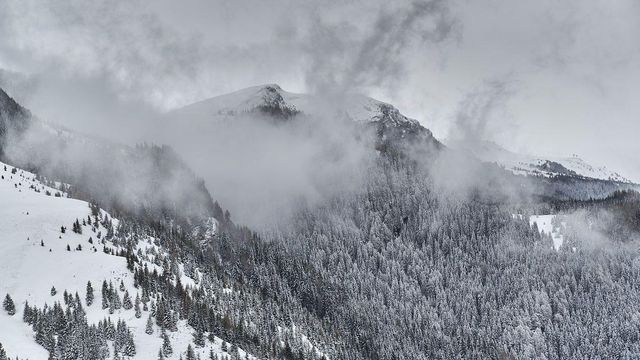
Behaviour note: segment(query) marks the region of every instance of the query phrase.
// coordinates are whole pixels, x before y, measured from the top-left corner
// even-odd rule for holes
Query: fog
[[[434,132],[436,137],[468,142],[493,140],[510,149],[542,155],[580,153],[633,179],[640,169],[635,158],[638,108],[630,94],[636,93],[638,72],[632,66],[640,53],[637,40],[637,6],[626,1],[614,5],[575,1],[562,4],[546,1],[525,5],[502,1],[481,4],[462,1],[338,2],[304,3],[282,0],[272,3],[193,0],[178,4],[171,1],[133,2],[64,0],[54,3],[6,0],[0,3],[0,69],[0,85],[43,120],[62,125],[73,131],[131,145],[143,142],[170,144],[206,183],[212,194],[242,222],[259,226],[287,216],[297,202],[311,202],[363,184],[363,170],[375,155],[367,138],[336,114],[346,93],[362,93],[387,101]],[[286,90],[315,94],[314,114],[293,125],[278,125],[259,116],[241,116],[228,121],[171,118],[165,112],[211,97],[253,85],[276,82]],[[491,179],[470,158],[448,152],[434,163],[437,183],[453,192],[470,192],[475,179]]]
[[[168,117],[164,122],[163,130],[157,139],[161,142],[171,144],[205,180],[214,198],[231,211],[232,217],[239,222],[259,228],[286,220],[301,203],[311,205],[317,201],[363,186],[365,170],[375,154],[372,138],[364,129],[347,120],[330,117],[310,117],[302,115],[289,121],[253,113],[235,115],[229,119],[209,119],[199,120]]]

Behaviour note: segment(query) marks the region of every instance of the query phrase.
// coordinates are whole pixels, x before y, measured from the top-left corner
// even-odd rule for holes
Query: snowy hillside
[[[563,176],[581,177],[602,180],[624,183],[631,183],[633,182],[616,172],[610,170],[604,166],[600,167],[594,166],[588,163],[576,155],[568,157],[539,157],[511,152],[492,142],[484,141],[471,142],[457,141],[450,141],[446,143],[453,148],[471,153],[475,157],[482,161],[495,163],[518,175],[526,175],[550,177]]]
[[[136,285],[133,272],[127,267],[127,257],[117,256],[120,247],[104,239],[118,226],[118,220],[111,218],[106,212],[92,208],[85,202],[69,198],[62,191],[43,185],[34,174],[0,163],[0,293],[3,299],[8,293],[15,304],[16,312],[12,317],[5,311],[0,311],[0,342],[10,356],[36,360],[48,358],[48,352],[35,342],[35,331],[23,320],[25,301],[32,307],[42,308],[46,305],[50,308],[57,302],[65,304],[64,294],[79,295],[89,324],[95,324],[109,317],[113,325],[123,319],[135,340],[135,359],[156,359],[163,343],[158,326],[153,320],[149,331],[148,320],[155,301],[154,294],[148,294],[151,300],[138,302],[146,296]],[[164,355],[168,359],[177,359],[185,355],[188,345],[192,342],[194,330],[183,319],[176,323],[176,331],[166,331],[174,353]],[[164,253],[152,237],[139,240],[137,247],[142,262],[136,266],[144,265],[150,269],[162,273],[162,267],[150,261]],[[101,287],[104,281],[115,285],[118,301],[122,300],[122,306],[114,308],[101,306]],[[214,343],[205,338],[203,347],[194,347],[194,353],[208,359],[211,350],[216,354],[222,354],[222,340],[216,337]],[[180,281],[187,289],[197,287],[197,280],[182,275]],[[88,281],[93,285],[95,299],[90,306],[85,299]],[[108,341],[109,358],[113,358],[113,341]],[[243,350],[237,349],[240,356],[246,355]]]

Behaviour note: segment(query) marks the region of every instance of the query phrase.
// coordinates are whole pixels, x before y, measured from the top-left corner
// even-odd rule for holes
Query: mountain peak
[[[294,93],[283,90],[278,84],[271,83],[250,87],[226,94],[207,99],[169,112],[169,116],[187,119],[208,119],[212,120],[249,113],[258,113],[289,118],[301,113],[313,117],[339,117],[356,122],[384,122],[389,124],[400,125],[421,126],[418,121],[402,115],[398,109],[390,104],[359,94],[349,93],[343,94],[338,97],[325,96],[321,94],[314,94]]]
[[[273,83],[250,87],[226,94],[203,100],[168,113],[169,116],[176,116],[182,118],[222,118],[251,113],[257,113],[272,116],[279,116],[285,118],[289,118],[296,115],[300,111],[293,105],[288,103],[286,99],[290,94],[285,92],[278,84]]]

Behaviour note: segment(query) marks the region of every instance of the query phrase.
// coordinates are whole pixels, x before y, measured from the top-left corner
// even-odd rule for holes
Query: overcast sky
[[[141,2],[65,0],[56,1],[0,0],[0,68],[28,75],[22,98],[40,116],[84,131],[122,137],[122,126],[134,126],[137,120],[205,98],[262,83],[277,83],[290,92],[358,91],[393,104],[405,114],[415,118],[443,139],[466,131],[514,150],[542,155],[579,155],[593,163],[606,165],[640,182],[640,100],[640,2],[632,0],[513,1],[509,0],[397,2],[379,1],[291,1],[285,0],[183,1],[161,0]]]

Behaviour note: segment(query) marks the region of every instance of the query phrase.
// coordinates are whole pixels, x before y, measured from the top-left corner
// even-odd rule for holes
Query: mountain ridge
[[[517,175],[524,175],[544,177],[553,177],[564,176],[593,179],[625,184],[635,184],[637,183],[604,166],[597,167],[590,164],[575,154],[568,157],[546,156],[541,156],[522,154],[510,151],[491,141],[473,140],[474,141],[446,140],[446,144],[453,148],[470,154],[481,161],[494,163]]]

